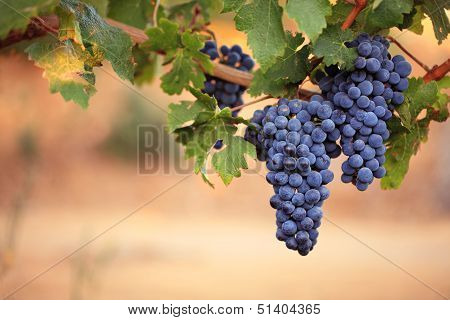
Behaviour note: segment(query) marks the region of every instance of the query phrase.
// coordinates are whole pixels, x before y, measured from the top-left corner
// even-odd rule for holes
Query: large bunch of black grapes
[[[289,249],[296,250],[302,255],[307,255],[317,242],[318,234],[317,230],[321,223],[323,201],[329,197],[329,190],[324,186],[332,181],[334,177],[333,172],[329,170],[331,156],[336,157],[340,151],[336,143],[340,136],[339,131],[332,119],[333,111],[333,104],[323,100],[322,96],[313,96],[310,102],[295,100],[280,99],[276,106],[269,106],[262,110],[257,110],[252,118],[253,128],[247,130],[246,138],[257,145],[258,149],[264,151],[260,158],[266,160],[266,164],[269,171],[266,176],[267,180],[273,187],[275,194],[270,200],[271,206],[276,210],[277,238],[285,243]],[[334,145],[328,152],[326,145]]]
[[[238,84],[226,81],[210,75],[206,74],[206,80],[204,84],[203,92],[215,97],[218,103],[219,108],[222,109],[228,107],[232,108],[243,104],[242,96],[246,89],[246,87],[241,86]],[[245,72],[250,72],[253,68],[255,64],[253,59],[247,54],[243,53],[242,48],[238,45],[233,45],[231,48],[225,45],[220,46],[220,55],[215,41],[206,41],[204,47],[200,51],[208,55],[212,61],[217,60],[221,63]],[[222,142],[218,141],[214,147],[219,150],[222,146]],[[237,116],[239,111],[233,111],[233,116]]]
[[[408,77],[411,72],[411,66],[402,55],[391,56],[388,51],[389,41],[378,35],[371,37],[365,33],[361,33],[354,41],[347,43],[348,47],[355,47],[359,55],[354,62],[354,71],[341,71],[335,65],[326,69],[328,75],[320,79],[319,85],[325,97],[334,104],[336,109],[342,111],[342,119],[333,119],[338,126],[342,136],[340,141],[343,153],[348,157],[343,163],[341,180],[345,183],[353,183],[359,191],[365,191],[375,178],[381,178],[387,173],[384,167],[386,147],[385,142],[390,135],[386,122],[392,117],[392,113],[395,107],[403,103],[404,99],[403,93],[408,87]]]
[[[336,158],[342,153],[347,157],[342,166],[342,181],[346,183],[352,182],[360,192],[366,190],[374,178],[382,178],[385,174],[385,143],[390,134],[386,123],[391,117],[395,107],[403,103],[404,97],[402,92],[408,88],[408,76],[411,72],[411,65],[400,55],[392,57],[388,52],[389,42],[380,36],[371,37],[364,33],[346,45],[357,48],[358,56],[354,63],[354,71],[341,71],[336,66],[326,67],[326,73],[318,80],[323,96],[313,95],[310,101],[280,99],[277,105],[267,106],[262,110],[256,110],[245,133],[245,139],[256,146],[258,159],[265,162],[268,169],[267,180],[273,187],[275,194],[270,200],[270,205],[276,210],[277,238],[285,243],[289,249],[296,250],[302,255],[307,255],[317,243],[318,231],[323,213],[321,206],[330,194],[325,185],[333,181],[334,175],[329,169],[331,159]]]

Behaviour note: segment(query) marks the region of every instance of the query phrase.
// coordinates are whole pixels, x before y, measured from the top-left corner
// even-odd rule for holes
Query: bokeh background
[[[22,54],[9,51],[0,54],[0,296],[5,296],[37,275],[41,275],[13,295],[11,299],[439,299],[450,294],[450,172],[449,123],[432,125],[428,141],[411,161],[409,173],[399,191],[382,191],[377,181],[364,194],[338,180],[341,158],[332,164],[338,178],[330,185],[332,194],[324,207],[326,219],[321,226],[318,246],[308,257],[302,257],[287,249],[275,237],[274,210],[267,204],[272,192],[264,178],[265,168],[247,173],[225,188],[215,176],[216,187],[213,191],[198,176],[178,173],[172,167],[183,153],[171,144],[170,151],[162,154],[158,172],[148,175],[138,174],[136,131],[138,125],[164,126],[167,106],[170,102],[191,98],[187,94],[177,97],[166,96],[160,89],[158,80],[139,88],[118,80],[109,66],[97,71],[98,91],[87,110],[66,102],[58,95],[51,95],[41,71]],[[423,37],[397,30],[393,35],[429,66],[443,62],[450,54],[449,41],[437,46],[431,26],[427,21]],[[245,36],[235,29],[230,15],[215,19],[211,27],[221,44],[246,46]],[[129,217],[44,274],[46,269],[128,215]],[[241,115],[248,117],[267,101],[244,109]],[[414,63],[414,76],[424,72]],[[150,201],[147,205],[132,215],[133,210]],[[257,168],[257,164],[250,159],[250,168]]]

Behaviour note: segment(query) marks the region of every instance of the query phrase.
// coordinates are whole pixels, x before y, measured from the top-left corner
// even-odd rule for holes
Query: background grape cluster
[[[207,80],[205,82],[203,92],[215,97],[218,103],[219,108],[222,109],[226,107],[235,107],[243,104],[242,96],[246,89],[246,88],[238,84],[229,82],[215,77],[208,74],[205,74]],[[204,47],[200,51],[208,55],[212,61],[218,59],[220,63],[222,63],[239,70],[248,72],[252,70],[255,64],[253,59],[247,54],[243,53],[242,48],[238,45],[233,45],[231,48],[225,45],[221,45],[220,54],[215,41],[206,41]],[[222,145],[222,141],[218,141],[215,146],[215,148],[220,149]],[[239,111],[233,111],[233,116],[237,115]]]
[[[322,77],[319,81],[319,86],[328,100],[332,101],[337,110],[341,110],[345,117],[344,121],[333,119],[338,125],[342,135],[341,142],[342,152],[347,156],[347,160],[342,164],[342,172],[341,180],[345,183],[354,183],[358,190],[365,191],[375,178],[382,178],[386,172],[384,167],[386,147],[385,143],[390,134],[386,122],[392,117],[392,113],[395,107],[403,103],[404,99],[403,93],[408,87],[408,77],[411,72],[411,65],[400,55],[392,57],[388,51],[390,42],[378,35],[371,37],[367,33],[362,33],[353,41],[346,45],[357,49],[358,56],[354,62],[354,71],[341,71],[336,65],[326,68],[327,76]]]
[[[255,145],[259,161],[265,161],[268,169],[267,180],[273,187],[275,193],[270,200],[270,205],[276,210],[277,238],[285,243],[289,249],[296,250],[302,255],[307,255],[317,243],[318,231],[323,214],[322,207],[324,201],[331,194],[325,185],[333,181],[334,175],[329,169],[331,158],[337,158],[342,152],[347,158],[343,163],[341,180],[346,183],[352,182],[358,190],[365,191],[375,178],[382,178],[386,172],[384,167],[386,147],[385,142],[390,136],[387,122],[391,117],[395,107],[403,103],[404,97],[402,92],[408,88],[408,76],[411,72],[411,65],[401,56],[391,57],[388,51],[389,42],[380,36],[371,37],[364,33],[346,45],[356,48],[358,56],[354,63],[354,71],[342,71],[336,66],[325,67],[326,74],[318,72],[318,81],[323,95],[313,95],[309,102],[298,100],[280,99],[276,106],[267,106],[262,110],[256,110],[245,133],[245,139]]]

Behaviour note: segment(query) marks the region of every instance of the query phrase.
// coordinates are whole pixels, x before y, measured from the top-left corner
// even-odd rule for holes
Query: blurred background
[[[178,173],[172,168],[182,154],[166,136],[167,147],[159,160],[161,168],[155,173],[143,175],[138,173],[137,156],[137,125],[164,126],[169,102],[190,99],[189,95],[169,97],[160,90],[158,80],[139,88],[118,80],[109,66],[97,72],[98,91],[87,110],[64,101],[60,95],[51,95],[41,71],[22,54],[9,51],[0,56],[0,296],[5,296],[122,219],[126,219],[23,288],[10,298],[17,299],[438,299],[450,295],[450,147],[450,123],[432,124],[428,141],[411,161],[409,173],[399,191],[382,191],[377,181],[364,193],[339,182],[340,158],[332,164],[337,178],[330,186],[331,196],[324,205],[325,219],[320,229],[319,244],[309,256],[301,257],[275,238],[275,212],[267,203],[272,191],[264,176],[264,168],[246,173],[226,188],[215,176],[216,188],[211,190],[198,176]],[[392,35],[429,66],[443,62],[450,54],[449,41],[437,46],[430,23],[426,24],[423,37],[398,31]],[[215,19],[211,27],[221,44],[246,46],[245,36],[235,30],[231,15]],[[267,101],[244,109],[242,115],[247,118]],[[422,69],[414,64],[414,75],[422,75]],[[250,160],[249,168],[257,168],[259,164]],[[147,203],[145,207],[133,214],[134,210]],[[399,52],[394,44],[391,51]]]

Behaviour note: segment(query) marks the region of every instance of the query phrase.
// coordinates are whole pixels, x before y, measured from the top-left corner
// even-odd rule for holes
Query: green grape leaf
[[[88,107],[88,100],[96,91],[94,85],[94,74],[90,71],[86,69],[86,64],[89,58],[83,51],[79,45],[71,43],[71,41],[59,42],[53,39],[44,39],[46,40],[34,43],[26,49],[30,59],[34,61],[36,65],[44,70],[44,77],[48,79],[50,86],[50,91],[53,93],[59,92],[66,101],[72,100],[84,108]]]
[[[421,5],[416,5],[411,11],[410,13],[406,14],[404,14],[403,22],[402,24],[397,26],[400,30],[408,29],[410,31],[420,35],[423,33],[424,27],[422,23],[422,20],[426,18],[423,9]]]
[[[354,6],[344,0],[338,0],[336,4],[332,6],[332,14],[326,17],[327,23],[327,24],[331,25],[338,24],[342,24],[346,19],[348,15]]]
[[[140,47],[136,46],[133,49],[133,55],[135,63],[134,82],[140,86],[146,83],[149,83],[153,81],[157,72],[158,68],[159,57],[156,53],[152,52],[147,52],[143,50]]]
[[[210,72],[212,69],[212,64],[208,56],[199,51],[204,45],[204,39],[200,35],[186,31],[181,36],[181,44],[183,48],[178,49],[174,55],[174,59],[172,69],[167,73],[161,77],[161,87],[167,94],[180,94],[184,88],[188,88],[191,84],[196,88],[202,88],[206,79],[204,72],[205,70]]]
[[[424,27],[421,21],[425,19],[425,14],[422,6],[417,6],[415,7],[416,11],[412,17],[411,24],[407,29],[419,35],[423,35]]]
[[[289,17],[295,20],[300,30],[304,32],[309,37],[311,41],[315,41],[322,31],[327,25],[326,17],[332,14],[330,2],[327,0],[318,0],[314,1],[306,0],[289,0],[286,6],[286,11]]]
[[[49,13],[56,7],[59,1],[57,0],[2,0],[0,3],[0,39],[6,37],[11,30],[16,30],[21,31],[25,30],[27,26],[30,22],[30,18],[36,16]]]
[[[169,8],[169,19],[177,22],[181,26],[185,28],[189,28],[194,29],[200,28],[210,22],[211,16],[212,14],[219,13],[222,8],[222,0],[194,0],[176,5]]]
[[[199,51],[204,45],[205,37],[197,33],[193,33],[189,30],[185,31],[180,35],[178,24],[161,17],[158,27],[150,28],[147,32],[149,40],[141,45],[141,48],[151,50],[157,52],[166,52],[166,61],[173,61],[172,68],[170,71],[161,77],[161,87],[167,94],[180,94],[184,89],[188,89],[192,85],[196,88],[202,88],[206,79],[204,72],[210,72],[213,66],[208,56]]]
[[[409,85],[408,89],[404,93],[405,97],[405,101],[397,110],[402,121],[402,125],[411,130],[414,126],[417,121],[417,118],[420,112],[425,109],[429,106],[436,102],[438,93],[438,86],[435,80],[425,84],[422,78],[410,78],[409,81]]]
[[[428,121],[423,121],[421,120],[414,125],[410,130],[401,130],[394,134],[392,134],[389,140],[388,147],[386,154],[386,161],[384,165],[386,169],[386,175],[381,180],[381,185],[382,189],[398,189],[400,186],[409,168],[409,164],[411,157],[417,153],[421,142],[427,141],[428,129]]]
[[[292,98],[296,96],[298,87],[298,84],[289,83],[284,80],[280,79],[276,80],[270,80],[260,69],[254,72],[254,76],[251,85],[247,92],[252,96],[259,96],[263,94],[270,95],[274,97],[283,97]]]
[[[151,14],[152,8],[148,0],[109,0],[109,4],[108,17],[118,21],[141,29],[145,29],[149,18]]]
[[[234,12],[237,11],[245,4],[246,0],[224,0],[223,8],[221,12],[222,13]]]
[[[435,102],[431,106],[429,110],[429,115],[428,115],[431,119],[439,122],[443,122],[447,120],[449,116],[449,112],[448,107],[450,100],[450,96],[446,94],[445,89],[450,89],[450,77],[446,76],[437,82],[438,90],[437,98]]]
[[[368,5],[357,17],[357,21],[360,30],[363,30],[369,33],[373,33],[383,29],[387,29],[403,24],[404,14],[408,14],[413,8],[413,0],[382,0]]]
[[[110,62],[114,70],[122,79],[126,79],[132,82],[134,74],[134,68],[132,52],[132,42],[129,36],[120,29],[109,25],[105,22],[91,6],[77,0],[61,0],[61,7],[68,12],[74,15],[76,22],[75,28],[79,28],[84,47],[90,52],[97,50],[103,54],[106,60]]]
[[[241,177],[241,169],[249,169],[244,155],[247,155],[256,159],[256,150],[254,145],[245,140],[241,137],[229,135],[225,135],[227,137],[224,141],[225,146],[218,152],[213,155],[212,160],[212,165],[218,173],[225,185],[229,185],[234,177]]]
[[[175,134],[176,140],[185,146],[185,158],[194,158],[194,172],[201,175],[203,180],[211,186],[213,186],[207,175],[207,169],[208,159],[211,159],[212,166],[219,175],[224,183],[228,185],[234,177],[238,177],[241,175],[240,170],[248,167],[245,158],[245,154],[255,158],[256,154],[255,146],[249,143],[239,136],[235,136],[238,124],[244,124],[249,125],[248,121],[240,117],[233,117],[230,108],[219,109],[215,99],[195,89],[190,88],[191,93],[198,99],[194,102],[183,101],[178,104],[171,104],[169,107],[169,130]],[[222,140],[224,144],[223,148],[212,155],[214,145],[218,140]]]
[[[308,57],[310,53],[310,47],[306,46],[300,47],[304,41],[304,38],[299,34],[293,35],[289,32],[286,32],[287,45],[283,57],[277,57],[276,62],[264,72],[261,70],[257,70],[254,74],[254,78],[251,86],[249,92],[251,95],[256,96],[263,93],[271,95],[275,97],[279,96],[290,97],[295,95],[298,84],[305,79],[310,68]]]
[[[339,25],[334,25],[326,28],[313,45],[313,53],[319,57],[324,57],[324,63],[327,65],[337,64],[346,69],[351,68],[355,59],[356,59],[357,55],[355,48],[348,48],[345,46],[345,42],[353,40],[354,36],[352,32],[349,29],[342,31]]]
[[[147,48],[153,51],[159,51],[164,52],[169,55],[172,55],[175,50],[181,46],[181,39],[179,35],[179,28],[178,24],[171,21],[165,18],[161,18],[159,21],[158,27],[153,27],[147,30],[147,34],[150,39],[141,45],[142,48]]]
[[[287,45],[284,30],[282,23],[282,15],[283,11],[276,0],[254,0],[252,3],[242,6],[236,14],[235,20],[237,29],[246,33],[248,44],[253,51],[253,55],[259,63],[262,70],[265,71],[273,64],[278,56],[282,56]]]
[[[417,153],[421,143],[426,142],[430,123],[432,120],[437,121],[445,121],[448,117],[448,96],[442,91],[450,86],[450,78],[446,77],[438,81],[432,81],[426,84],[422,78],[411,78],[408,90],[404,92],[405,96],[405,101],[397,110],[400,118],[393,117],[388,123],[391,136],[387,142],[386,162],[385,166],[387,173],[380,183],[383,189],[395,189],[399,187],[408,171],[410,158]],[[420,115],[423,110],[427,110],[426,115],[423,119]]]
[[[109,2],[115,0],[83,0],[83,2],[94,7],[98,14],[104,17],[107,15]]]
[[[173,103],[169,105],[168,122],[168,126],[169,132],[173,132],[178,129],[191,125],[195,123],[197,124],[205,121],[205,113],[208,113],[208,118],[210,118],[214,112],[217,104],[216,100],[208,95],[192,89],[190,90],[192,94],[197,97],[197,100],[193,102],[191,101],[182,101],[178,104]]]
[[[437,39],[439,44],[441,44],[443,40],[447,39],[448,33],[450,29],[450,24],[448,16],[446,10],[450,9],[450,1],[446,0],[435,0],[431,1],[423,1],[423,10],[426,15],[431,19],[436,39]]]

